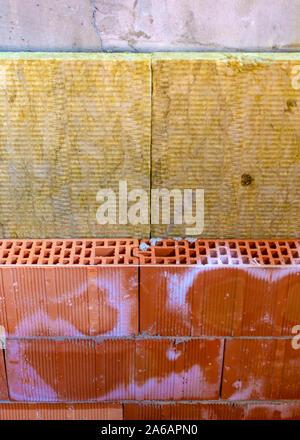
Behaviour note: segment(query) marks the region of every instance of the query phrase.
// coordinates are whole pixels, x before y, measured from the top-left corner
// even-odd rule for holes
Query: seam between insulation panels
[[[151,239],[152,233],[152,211],[151,207],[152,199],[152,180],[153,182],[152,175],[152,169],[153,161],[152,163],[153,155],[152,157],[153,151],[153,125],[154,127],[153,120],[153,54],[151,54],[150,69],[150,79],[151,83],[150,100],[150,110],[151,114],[150,127],[150,156],[149,160],[150,164],[149,188],[149,198],[150,202],[149,207],[149,215],[150,219],[149,230],[149,235]]]

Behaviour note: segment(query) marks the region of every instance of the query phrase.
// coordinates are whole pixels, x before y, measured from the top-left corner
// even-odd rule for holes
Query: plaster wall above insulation
[[[227,50],[299,50],[300,38],[300,15],[299,0],[164,0],[43,0],[38,2],[34,0],[0,0],[0,50],[69,51],[137,51],[141,52],[164,51]]]

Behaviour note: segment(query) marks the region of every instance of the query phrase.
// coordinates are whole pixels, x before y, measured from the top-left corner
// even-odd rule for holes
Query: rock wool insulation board
[[[99,225],[96,220],[96,213],[100,204],[95,198],[100,189],[108,188],[118,191],[120,179],[128,182],[128,189],[137,187],[148,191],[150,179],[151,72],[151,55],[117,54],[82,54],[0,53],[0,209],[1,215],[0,236],[8,238],[75,237],[149,236],[149,225]]]
[[[205,211],[203,237],[208,238],[263,238],[298,237],[300,227],[300,54],[248,54],[167,53],[153,55],[152,62],[153,75],[152,156],[152,188],[180,188],[205,189]],[[185,236],[186,225],[160,225],[152,226],[152,236]]]
[[[151,236],[186,236],[186,225],[146,224],[120,224],[117,211],[116,224],[97,224],[96,214],[101,202],[95,198],[99,190],[107,188],[115,191],[118,199],[119,181],[126,181],[129,189],[204,189],[204,230],[196,235],[208,238],[295,238],[299,235],[300,181],[300,54],[234,54],[202,53],[144,54],[0,53],[0,236],[4,238],[133,237],[139,238]]]

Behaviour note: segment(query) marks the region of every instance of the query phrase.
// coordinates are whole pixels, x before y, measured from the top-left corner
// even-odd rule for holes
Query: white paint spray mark
[[[167,350],[166,355],[166,357],[171,361],[173,361],[179,358],[181,355],[182,354],[181,351],[176,351],[176,349],[171,347]]]
[[[167,286],[168,298],[167,307],[169,307],[175,311],[182,307],[186,304],[186,297],[189,290],[193,285],[196,278],[199,274],[199,270],[191,269],[186,269],[183,274],[182,271],[178,271],[178,273],[172,273],[164,272],[167,279]]]

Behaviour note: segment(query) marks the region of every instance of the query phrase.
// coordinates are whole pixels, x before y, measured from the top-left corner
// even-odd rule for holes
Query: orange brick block
[[[161,404],[153,403],[149,404],[137,403],[126,403],[124,406],[124,419],[127,420],[300,420],[300,403],[289,403],[285,402],[281,403],[276,402],[254,403],[220,403],[212,402],[210,403],[187,403]]]
[[[191,243],[185,240],[176,241],[164,239],[152,245],[148,239],[142,242],[150,247],[145,251],[134,250],[134,254],[140,258],[140,331],[151,335],[172,336],[272,336],[291,335],[293,326],[300,323],[300,261],[299,256],[300,242],[292,240],[281,241],[237,240],[199,240]]]
[[[222,388],[222,398],[234,400],[255,400],[298,399],[300,395],[300,382],[299,361],[300,351],[292,347],[292,339],[238,339],[226,341],[225,348]]]
[[[7,346],[7,370],[9,391],[12,400],[19,401],[52,402],[59,401],[78,401],[117,400],[134,397],[134,378],[135,344],[133,340],[108,340],[98,343],[92,340],[83,339],[71,340],[38,339],[34,340],[30,339],[24,340],[9,340]]]
[[[259,404],[255,403],[247,404],[245,408],[244,415],[245,420],[300,420],[300,403],[274,402],[266,402]]]
[[[233,331],[236,291],[238,283],[237,278],[239,274],[235,268],[201,268],[197,266],[181,267],[170,267],[142,266],[140,270],[140,331],[150,335],[173,336],[231,336]]]
[[[171,341],[167,339],[163,340],[159,339],[155,340],[148,339],[148,340],[137,341],[136,380],[136,400],[186,400],[217,399],[219,395],[221,373],[223,354],[223,340],[188,340],[184,342]]]
[[[115,403],[65,403],[67,404],[59,403],[27,403],[0,403],[0,420],[123,420],[123,409],[121,404]]]
[[[217,399],[219,395],[223,354],[223,340],[193,340],[177,343],[171,340],[126,339],[97,341],[85,339],[80,340],[18,339],[7,341],[7,371],[10,396],[14,401],[56,401],[147,400],[152,399],[156,400]]]
[[[0,325],[4,325],[7,335],[17,337],[29,337],[52,336],[58,337],[113,336],[128,336],[138,334],[138,269],[135,265],[139,261],[131,256],[133,247],[137,245],[137,240],[103,240],[2,240],[0,247],[0,295],[2,299],[0,303]]]
[[[127,420],[229,420],[242,419],[244,414],[244,408],[238,405],[218,403],[198,403],[194,404],[186,403],[164,404],[158,404],[128,403],[124,405],[124,419]]]

